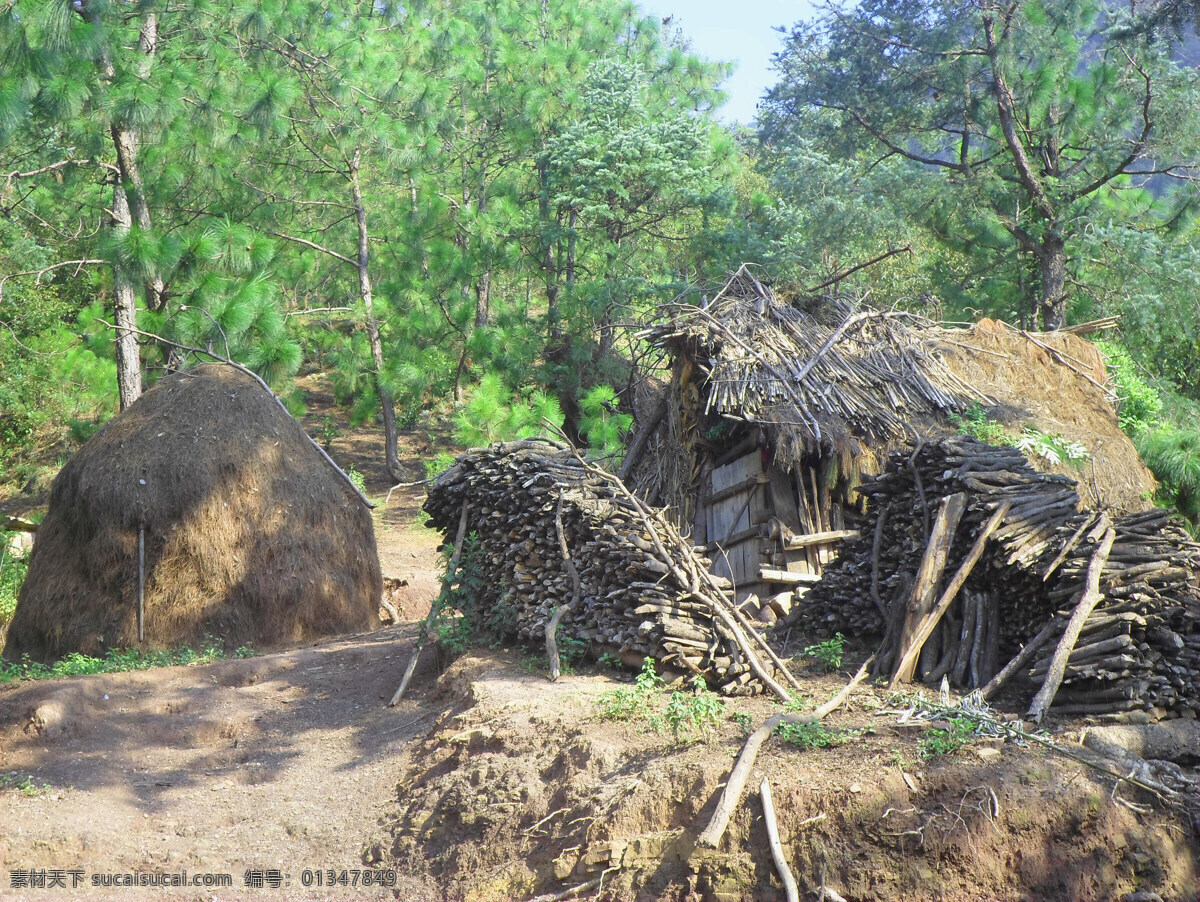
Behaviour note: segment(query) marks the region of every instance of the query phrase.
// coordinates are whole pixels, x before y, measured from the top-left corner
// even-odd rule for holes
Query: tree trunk
[[[1065,325],[1066,294],[1065,290],[1066,274],[1066,252],[1064,239],[1058,233],[1051,233],[1042,242],[1042,253],[1039,257],[1040,285],[1040,305],[1045,331],[1056,331]]]
[[[125,266],[118,262],[113,263],[114,291],[114,322],[116,337],[116,360],[120,410],[124,411],[136,401],[142,392],[139,349],[136,332],[137,324],[137,301],[135,287]],[[119,176],[114,179],[113,194],[113,228],[116,233],[128,233],[131,223],[131,214],[126,194]]]
[[[359,180],[361,153],[356,149],[350,165],[350,179],[358,232],[358,249],[356,264],[359,279],[360,297],[364,305],[369,342],[374,370],[374,381],[381,408],[385,435],[385,467],[390,478],[396,482],[403,482],[407,476],[398,459],[398,440],[393,398],[382,380],[384,365],[381,339],[378,324],[373,308],[373,293],[369,271],[369,235],[365,210]]]
[[[114,260],[114,323],[116,335],[116,358],[120,409],[125,410],[137,400],[142,390],[139,348],[135,331],[137,324],[137,295],[131,275],[123,264]],[[135,130],[113,123],[110,132],[117,158],[117,173],[113,188],[112,227],[117,234],[128,234],[134,222],[143,230],[150,230],[151,223],[137,162],[138,137]],[[156,50],[158,37],[156,13],[148,12],[143,20],[139,38],[139,72],[143,78],[148,77]],[[95,61],[103,81],[111,82],[115,75],[115,68],[107,47],[103,45]],[[157,310],[163,295],[163,282],[156,274],[147,286],[151,303]],[[79,14],[98,31],[102,26],[98,13],[84,4]]]

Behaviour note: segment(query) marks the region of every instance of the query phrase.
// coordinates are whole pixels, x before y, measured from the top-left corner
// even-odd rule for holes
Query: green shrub
[[[1117,343],[1102,339],[1095,342],[1105,358],[1112,384],[1118,398],[1118,420],[1122,429],[1131,436],[1136,436],[1141,429],[1153,427],[1160,422],[1164,412],[1164,402],[1159,392],[1143,375],[1125,348]]]
[[[802,654],[813,661],[816,666],[827,672],[835,671],[841,667],[844,652],[845,638],[839,631],[833,638],[807,647],[803,650]]]
[[[969,718],[950,718],[949,729],[933,728],[926,732],[922,740],[922,752],[926,758],[951,754],[958,751],[970,743],[976,735],[977,723]]]

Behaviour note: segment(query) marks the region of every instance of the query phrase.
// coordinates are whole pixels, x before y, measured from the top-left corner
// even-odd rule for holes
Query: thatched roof
[[[706,374],[706,412],[764,424],[775,437],[777,459],[794,460],[805,451],[852,451],[859,441],[877,449],[912,437],[912,423],[963,408],[976,394],[945,366],[930,339],[931,323],[909,314],[831,305],[820,318],[781,301],[743,265],[705,307],[676,303],[664,307],[659,317],[643,334],[652,344],[693,360]]]
[[[887,453],[914,440],[957,432],[947,417],[977,400],[1012,433],[1028,427],[1081,444],[1088,451],[1087,474],[1069,462],[1030,461],[1039,469],[1062,473],[1082,482],[1082,493],[1091,505],[1133,511],[1145,509],[1156,484],[1117,420],[1104,362],[1095,346],[1072,332],[1030,333],[988,319],[967,327],[941,325],[911,314],[851,307],[836,299],[824,299],[815,314],[783,302],[744,265],[709,302],[698,306],[680,301],[665,306],[641,336],[699,370],[700,407],[706,414],[757,423],[771,436],[776,461],[790,468],[806,453],[837,454],[845,470],[875,472]],[[663,503],[678,504],[679,489],[659,491]]]
[[[295,420],[255,380],[229,367],[211,364],[164,377],[131,407],[107,423],[60,471],[52,487],[48,513],[40,529],[4,651],[5,657],[45,660],[74,651],[94,654],[107,648],[137,646],[138,533],[143,526],[145,555],[145,641],[150,646],[174,646],[213,637],[232,647],[248,643],[260,646],[299,641],[321,635],[369,628],[376,611],[382,583],[370,513],[345,480],[324,460]]]

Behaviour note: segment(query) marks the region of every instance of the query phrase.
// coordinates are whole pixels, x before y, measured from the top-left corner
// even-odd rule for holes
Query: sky
[[[750,124],[754,118],[756,105],[766,89],[774,84],[774,73],[770,71],[771,55],[782,47],[782,35],[773,29],[777,26],[790,26],[799,20],[812,17],[813,3],[782,0],[642,0],[639,4],[646,13],[662,17],[675,16],[671,24],[680,27],[693,42],[694,50],[703,57],[736,62],[735,73],[723,86],[730,96],[719,115],[726,121]]]

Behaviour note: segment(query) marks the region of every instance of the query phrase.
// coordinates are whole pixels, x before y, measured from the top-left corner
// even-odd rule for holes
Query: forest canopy
[[[330,372],[340,402],[381,427],[381,453],[399,478],[395,433],[428,409],[459,410],[463,441],[530,432],[546,419],[609,452],[629,425],[631,373],[648,355],[628,328],[664,301],[714,282],[745,261],[800,297],[814,289],[952,320],[985,313],[1038,329],[1120,314],[1119,355],[1126,373],[1166,399],[1138,428],[1161,430],[1197,390],[1200,266],[1194,181],[1200,148],[1200,83],[1187,55],[1194,42],[1194,10],[1188,4],[1045,0],[1015,3],[878,0],[825,7],[785,31],[755,129],[723,126],[717,117],[730,64],[701,58],[679,29],[620,0],[542,4],[517,0],[420,0],[413,2],[13,0],[0,9],[0,458],[7,484],[28,483],[38,451],[82,438],[167,369],[213,353],[254,369],[299,409],[292,378],[304,366]]]

